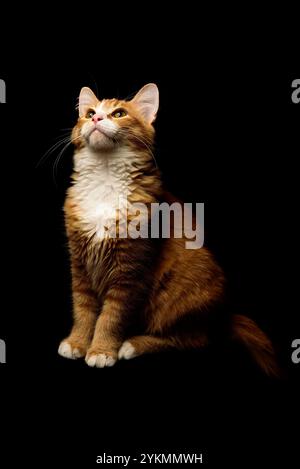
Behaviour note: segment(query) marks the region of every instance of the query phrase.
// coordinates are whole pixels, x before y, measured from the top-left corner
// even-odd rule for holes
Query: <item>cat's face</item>
[[[73,130],[72,138],[74,143],[77,147],[88,147],[94,151],[108,151],[114,149],[119,146],[130,145],[140,145],[152,142],[154,130],[152,124],[157,114],[159,99],[157,86],[154,84],[148,84],[141,89],[131,101],[112,99],[107,99],[99,100],[90,89],[85,87],[81,90],[79,98],[79,118],[77,123]]]

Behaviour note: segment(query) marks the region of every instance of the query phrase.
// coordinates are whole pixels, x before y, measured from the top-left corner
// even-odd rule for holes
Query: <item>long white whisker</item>
[[[158,168],[157,162],[152,150],[149,145],[150,145],[150,141],[149,143],[147,142],[143,139],[137,136],[129,129],[127,129],[125,133],[129,134],[137,140],[141,142],[148,150],[153,159],[153,160],[155,164],[156,168]]]
[[[46,162],[45,161],[50,155],[52,153],[60,146],[64,144],[68,141],[70,140],[70,136],[62,138],[59,142],[54,143],[47,151],[46,151],[37,164],[36,167],[37,169],[42,163]]]
[[[79,135],[79,136],[73,139],[70,139],[64,146],[56,158],[55,161],[53,165],[53,179],[56,186],[57,186],[56,179],[58,167],[58,165],[66,149],[75,141],[80,138],[81,138],[81,135]]]

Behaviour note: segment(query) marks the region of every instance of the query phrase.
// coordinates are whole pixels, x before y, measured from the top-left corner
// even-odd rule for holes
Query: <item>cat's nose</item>
[[[92,122],[93,120],[94,124],[98,124],[97,123],[105,118],[105,115],[101,113],[100,115],[100,113],[96,113],[92,118]]]

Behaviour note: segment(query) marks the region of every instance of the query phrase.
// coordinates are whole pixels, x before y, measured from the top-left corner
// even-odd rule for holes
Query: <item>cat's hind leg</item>
[[[176,335],[167,337],[163,337],[151,335],[135,336],[128,339],[123,343],[119,350],[118,355],[118,359],[130,359],[145,354],[161,352],[167,350],[176,349],[185,350],[183,349],[201,348],[208,344],[206,336],[199,334],[199,335],[190,337],[187,335]]]
[[[124,342],[119,350],[118,355],[118,359],[130,359],[136,357],[140,355],[162,351],[171,348],[175,346],[173,342],[172,338],[157,337],[149,335],[144,335],[142,336],[135,336],[129,339]]]

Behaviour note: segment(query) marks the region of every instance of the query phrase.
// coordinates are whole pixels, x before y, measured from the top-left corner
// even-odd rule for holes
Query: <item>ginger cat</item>
[[[68,190],[64,208],[71,261],[74,314],[74,323],[70,335],[59,345],[59,355],[73,359],[84,357],[87,364],[92,367],[113,366],[118,359],[129,359],[143,354],[175,348],[179,349],[200,348],[209,342],[209,313],[213,306],[222,301],[224,286],[223,272],[207,249],[186,249],[184,238],[121,238],[108,236],[107,229],[114,214],[122,212],[117,203],[121,196],[129,202],[146,204],[166,202],[171,203],[177,200],[164,190],[152,151],[154,136],[153,124],[158,110],[159,94],[156,84],[148,84],[141,89],[132,100],[103,99],[99,100],[89,88],[82,88],[79,99],[79,118],[71,136],[75,146],[73,184]],[[271,375],[276,369],[272,346],[268,338],[251,319],[240,315],[233,315],[229,327],[231,336],[245,344],[263,370]]]

